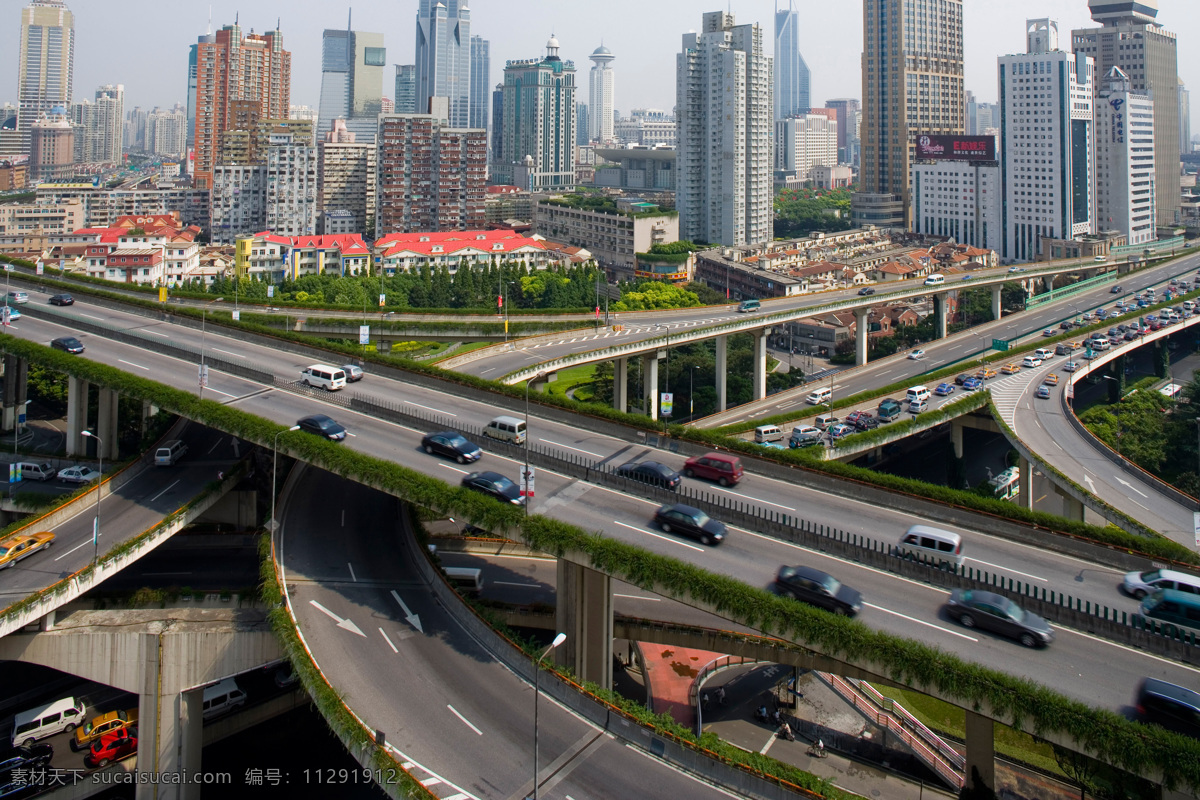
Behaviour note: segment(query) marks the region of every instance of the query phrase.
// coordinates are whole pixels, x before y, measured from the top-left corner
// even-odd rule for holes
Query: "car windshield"
[[[705,512],[699,512],[692,518],[695,524],[699,527],[703,527],[710,521],[710,517]]]
[[[837,579],[827,574],[821,582],[821,584],[830,595],[836,595],[842,584]]]
[[[447,444],[452,447],[463,448],[469,448],[470,444],[462,435],[455,435],[447,438]]]
[[[329,430],[337,426],[336,422],[330,418],[321,418],[316,420],[316,424],[323,430]]]
[[[1140,575],[1140,578],[1143,582],[1148,583],[1152,582],[1158,579],[1161,574],[1161,570],[1154,570],[1150,571],[1144,572]]]
[[[493,479],[493,484],[497,491],[504,491],[515,486],[514,482],[506,477],[499,476]]]

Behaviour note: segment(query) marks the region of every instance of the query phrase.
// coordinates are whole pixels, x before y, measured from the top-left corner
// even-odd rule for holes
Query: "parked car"
[[[682,480],[681,474],[670,467],[657,461],[649,460],[645,461],[631,461],[621,465],[616,470],[619,475],[637,481],[673,490],[677,489]]]
[[[1039,385],[1035,391],[1035,397],[1039,399],[1047,399],[1051,396],[1049,388],[1043,384]]]
[[[955,390],[955,385],[948,383],[941,383],[935,388],[934,393],[939,396],[950,396]]]
[[[346,364],[341,367],[345,374],[347,383],[361,381],[365,373],[360,366],[352,364]]]
[[[837,440],[857,432],[854,426],[843,423],[839,423],[830,427],[828,431],[831,440]]]
[[[483,454],[481,448],[468,440],[456,431],[444,431],[426,434],[422,439],[421,446],[426,453],[431,455],[435,454],[454,459],[460,464],[465,464],[477,461]]]
[[[858,416],[852,424],[857,431],[866,431],[876,429],[880,423],[878,419],[869,412],[864,411]]]
[[[58,479],[67,483],[83,484],[88,483],[100,477],[100,472],[83,465],[78,465],[61,469],[57,475]]]
[[[706,546],[716,545],[722,542],[726,535],[726,526],[722,523],[712,519],[704,512],[699,509],[682,504],[664,505],[655,512],[653,523],[667,533],[679,533],[696,539]]]
[[[778,593],[824,609],[840,616],[854,616],[862,609],[862,595],[858,590],[848,587],[829,574],[817,569],[801,565],[780,567],[775,583],[775,588]]]
[[[461,482],[462,487],[488,495],[502,502],[506,502],[515,505],[522,505],[526,504],[526,498],[522,496],[519,487],[512,480],[498,473],[490,471],[472,472],[464,477]]]
[[[908,359],[913,360],[919,360],[925,357],[925,351],[922,349],[913,349],[908,355]]]
[[[867,296],[875,294],[876,289],[869,287],[864,287],[859,290],[858,293],[859,296]]]
[[[97,741],[93,743],[84,759],[84,764],[90,768],[98,768],[106,766],[111,762],[120,760],[136,753],[137,747],[137,727],[124,729],[104,735]]]
[[[345,439],[347,435],[346,429],[327,415],[319,414],[303,418],[296,423],[301,430],[335,441],[340,441]]]
[[[983,381],[976,377],[969,377],[963,384],[963,389],[967,391],[973,391],[983,387]]]
[[[63,294],[56,294],[49,297],[48,301],[50,305],[65,306],[73,305],[75,302],[71,294],[61,293]]]
[[[50,548],[55,538],[55,534],[47,531],[32,533],[15,533],[5,538],[0,540],[0,568],[11,568],[19,561],[36,552]]]
[[[955,589],[951,593],[947,603],[949,615],[965,627],[992,631],[1017,640],[1026,647],[1046,646],[1053,640],[1054,636],[1052,628],[1043,618],[1025,610],[1006,597],[988,591]]]
[[[71,336],[67,336],[57,338],[51,341],[50,345],[52,348],[75,354],[83,353],[85,349],[84,345],[78,338]]]
[[[130,709],[113,711],[97,716],[75,730],[74,735],[70,743],[71,749],[76,751],[85,749],[93,742],[108,734],[136,725],[138,720],[139,709],[135,707]]]

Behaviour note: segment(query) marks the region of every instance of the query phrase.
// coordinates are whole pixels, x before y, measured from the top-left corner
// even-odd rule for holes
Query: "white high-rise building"
[[[616,57],[602,44],[588,58],[595,63],[589,74],[588,135],[591,141],[606,142],[614,139],[614,103],[615,73],[611,66]]]
[[[123,85],[108,85],[97,88],[94,101],[84,100],[71,106],[71,123],[76,127],[75,144],[76,161],[80,163],[99,164],[118,164],[122,158],[122,146],[124,134]]]
[[[501,135],[502,151],[497,155],[494,175],[496,182],[515,184],[528,191],[562,190],[573,188],[576,182],[576,92],[574,63],[560,59],[558,40],[552,36],[547,43],[547,55],[543,58],[507,62],[504,72]]]
[[[318,177],[318,149],[306,138],[295,139],[291,133],[271,133],[266,162],[266,227],[276,234],[288,236],[316,235],[319,204]]]
[[[1005,238],[1000,254],[1004,261],[1031,261],[1039,256],[1043,237],[1067,239],[1095,232],[1094,167],[1094,60],[1085,54],[1060,51],[1057,22],[1047,19],[1027,21],[1027,53],[999,57],[999,110],[1002,123],[1000,160],[1003,172]]]
[[[838,165],[838,122],[823,115],[808,114],[776,121],[776,169],[795,172],[798,179],[807,181],[810,170],[816,166],[834,166]]]
[[[1001,185],[1000,164],[995,161],[934,160],[913,162],[911,183],[911,216],[915,232],[932,236],[950,237],[958,243],[991,250],[999,250],[1003,236],[1001,220]]]
[[[681,239],[725,245],[753,244],[771,240],[773,230],[771,60],[763,53],[761,28],[756,24],[736,26],[734,15],[723,12],[704,13],[701,33],[684,33],[681,53],[677,55],[677,204]]]
[[[419,0],[416,31],[415,113],[426,114],[430,112],[430,98],[448,98],[449,104],[449,124],[456,128],[468,128],[470,123],[471,71],[471,15],[467,0]]]
[[[1156,240],[1156,197],[1154,103],[1148,96],[1132,92],[1129,77],[1118,67],[1113,67],[1103,79],[1097,96],[1095,137],[1096,141],[1096,191],[1097,225],[1100,230],[1115,230],[1125,233],[1129,246]]]
[[[355,133],[358,142],[373,142],[377,126],[377,119],[382,110],[383,71],[386,65],[386,51],[382,34],[348,30],[325,29],[322,39],[322,77],[320,101],[318,110],[319,126],[315,131],[315,138],[320,141],[331,128],[335,119],[343,119],[347,129]]]
[[[74,32],[73,14],[61,0],[33,0],[21,13],[21,25],[18,68],[18,118],[17,129],[21,132],[24,148],[28,151],[30,129],[40,116],[50,114],[56,108],[67,108],[72,104]]]
[[[160,155],[180,157],[186,153],[187,113],[178,107],[172,111],[163,111],[156,109],[147,115],[145,130],[145,141],[144,146],[147,151]]]

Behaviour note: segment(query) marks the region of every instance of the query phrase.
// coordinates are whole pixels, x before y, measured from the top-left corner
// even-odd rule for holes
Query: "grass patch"
[[[557,373],[558,379],[547,384],[547,393],[551,395],[566,397],[571,390],[587,385],[589,387],[588,396],[591,396],[590,386],[595,378],[597,364],[586,364],[562,370]],[[578,391],[575,398],[581,399]]]

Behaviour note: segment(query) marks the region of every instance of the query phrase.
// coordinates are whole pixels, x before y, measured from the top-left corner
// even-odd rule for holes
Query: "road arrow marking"
[[[1090,476],[1084,475],[1084,481],[1088,487],[1090,492],[1094,495],[1097,494],[1092,480]]]
[[[396,601],[401,607],[405,615],[406,620],[419,632],[423,633],[423,629],[420,622],[418,615],[412,613],[395,590],[391,590],[391,594]]]
[[[1148,499],[1148,495],[1142,492],[1130,483],[1124,480],[1117,476],[1116,480],[1127,488],[1131,489],[1143,497]]]
[[[356,634],[365,638],[365,634],[350,620],[341,618],[315,601],[310,601],[310,604],[320,611],[336,621],[338,627]]]

